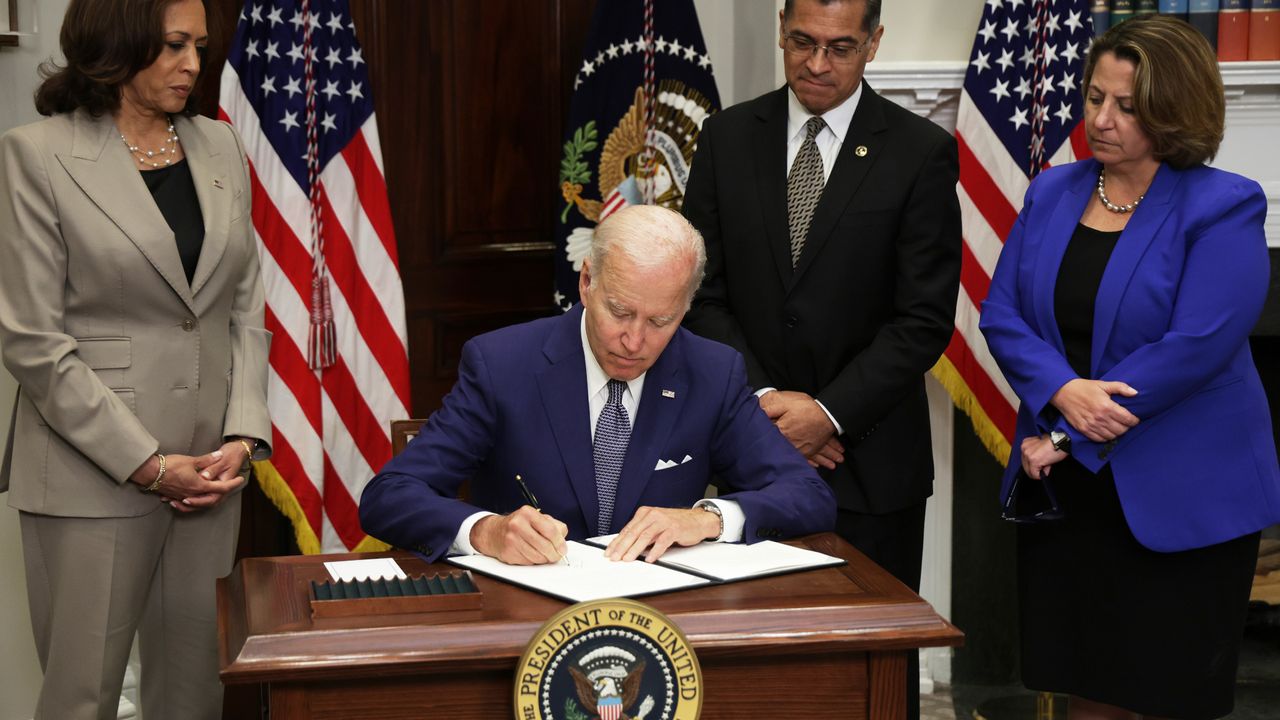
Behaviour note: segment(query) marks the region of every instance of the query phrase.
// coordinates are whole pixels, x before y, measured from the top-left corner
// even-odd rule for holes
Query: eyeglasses
[[[1005,501],[1001,515],[1002,519],[1013,523],[1026,524],[1055,521],[1063,519],[1064,513],[1057,500],[1048,477],[1042,477],[1039,481],[1032,480],[1020,469],[1015,475],[1009,494]],[[1021,479],[1026,479],[1029,484],[1038,485],[1043,491],[1043,497],[1039,499],[1041,504],[1047,503],[1048,507],[1035,511],[1021,514],[1017,513],[1020,484]]]
[[[798,56],[810,57],[820,50],[825,51],[828,60],[835,64],[841,64],[852,63],[870,43],[870,38],[866,41],[853,45],[842,43],[823,46],[805,36],[787,33],[784,37],[784,49],[787,53]]]

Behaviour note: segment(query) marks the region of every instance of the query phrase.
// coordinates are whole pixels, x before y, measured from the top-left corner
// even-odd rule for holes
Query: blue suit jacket
[[[482,509],[504,513],[526,504],[513,476],[521,474],[546,513],[568,524],[570,540],[619,531],[640,505],[688,507],[701,498],[712,473],[726,480],[734,491],[721,497],[738,501],[746,516],[746,541],[832,530],[836,503],[829,487],[771,423],[748,388],[743,358],[730,348],[679,329],[646,376],[619,484],[612,528],[596,528],[597,502],[583,350],[580,335],[581,305],[564,315],[510,327],[473,338],[464,346],[457,383],[406,450],[389,462],[365,489],[360,501],[361,522],[366,532],[396,546],[413,549],[433,561],[448,551],[464,518]],[[470,504],[457,499],[459,484],[470,478]],[[687,455],[692,459],[665,470],[654,470],[660,460],[682,461]]]
[[[1071,434],[1071,454],[1094,473],[1110,462],[1129,528],[1143,545],[1157,551],[1177,551],[1225,541],[1280,521],[1280,475],[1267,403],[1247,339],[1260,314],[1268,290],[1269,264],[1263,229],[1267,201],[1256,181],[1204,166],[1178,171],[1163,164],[1120,238],[1103,275],[1096,299],[1091,362],[1091,378],[1124,381],[1140,392],[1135,398],[1112,397],[1141,420],[1113,443],[1092,443],[1062,419],[1048,401],[1075,374],[1068,365],[1054,312],[1055,285],[1062,257],[1096,184],[1100,165],[1091,159],[1045,171],[1030,185],[1022,210],[1000,256],[980,322],[987,343],[1021,403],[1011,457],[1000,495],[1005,498],[1020,461],[1020,442],[1026,437],[1057,428]]]

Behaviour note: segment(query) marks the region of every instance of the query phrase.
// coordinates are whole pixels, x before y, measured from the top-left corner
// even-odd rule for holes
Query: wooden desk
[[[485,601],[483,610],[459,611],[445,617],[403,614],[311,621],[308,601],[309,581],[327,577],[322,561],[361,555],[246,558],[217,587],[221,677],[226,684],[264,684],[272,720],[360,718],[447,718],[461,720],[505,720],[513,717],[514,670],[526,644],[543,622],[567,604],[476,574]],[[822,533],[796,543],[847,559],[848,565],[641,598],[677,623],[696,650],[703,671],[703,718],[905,718],[905,693],[907,653],[924,646],[960,645],[963,635],[914,593],[835,535]],[[412,554],[397,551],[362,556],[393,556],[409,574],[445,571],[453,566],[426,564]]]

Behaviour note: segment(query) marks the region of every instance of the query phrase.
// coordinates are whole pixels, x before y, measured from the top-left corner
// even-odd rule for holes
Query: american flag
[[[995,363],[978,328],[979,311],[1006,236],[1012,228],[1030,180],[1043,168],[1089,156],[1082,125],[1083,101],[1081,86],[1085,57],[1093,35],[1089,0],[987,0],[972,50],[960,100],[956,131],[960,156],[960,196],[964,237],[960,293],[953,339],[933,372],[965,412],[988,450],[1002,462],[1007,461],[1014,432],[1018,400]]]
[[[403,293],[367,69],[346,0],[248,0],[243,7],[221,79],[219,116],[235,125],[245,143],[252,179],[252,220],[258,238],[266,296],[266,326],[272,333],[268,403],[273,425],[272,460],[254,465],[261,487],[293,524],[299,547],[308,553],[384,548],[360,530],[357,509],[362,486],[392,456],[388,420],[409,417],[409,382]]]

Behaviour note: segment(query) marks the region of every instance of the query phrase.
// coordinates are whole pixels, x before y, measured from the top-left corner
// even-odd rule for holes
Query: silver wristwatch
[[[1066,432],[1058,430],[1054,430],[1049,433],[1049,438],[1054,449],[1060,452],[1069,453],[1070,451],[1071,441],[1070,437]]]
[[[717,516],[719,524],[719,531],[713,540],[718,541],[723,537],[724,531],[724,519],[721,509],[715,503],[707,502],[702,502],[698,507]]]

